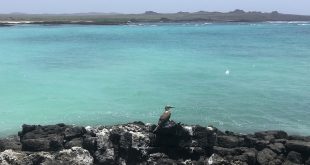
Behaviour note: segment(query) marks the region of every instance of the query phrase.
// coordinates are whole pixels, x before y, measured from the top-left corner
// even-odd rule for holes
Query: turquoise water
[[[22,25],[0,28],[0,136],[16,133],[23,123],[32,124],[52,124],[61,122],[80,125],[90,125],[124,123],[139,120],[146,122],[156,123],[164,105],[168,104],[176,106],[172,116],[173,120],[190,124],[213,125],[225,130],[227,129],[244,133],[269,129],[280,129],[297,134],[310,135],[310,23],[280,23],[242,24],[234,23],[232,24],[164,24],[137,26],[90,26],[68,25],[54,26]]]

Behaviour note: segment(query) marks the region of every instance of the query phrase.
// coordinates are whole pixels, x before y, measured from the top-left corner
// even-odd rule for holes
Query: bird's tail
[[[153,133],[156,133],[160,127],[160,125],[156,125],[158,126],[153,130]]]

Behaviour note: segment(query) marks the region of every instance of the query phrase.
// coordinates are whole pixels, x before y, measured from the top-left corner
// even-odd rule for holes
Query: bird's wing
[[[164,112],[160,117],[159,122],[158,120],[158,125],[161,125],[168,121],[169,121],[171,114],[170,112]]]

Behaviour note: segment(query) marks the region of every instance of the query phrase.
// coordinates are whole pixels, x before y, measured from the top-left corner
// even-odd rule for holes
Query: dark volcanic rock
[[[49,151],[50,149],[50,141],[46,139],[42,138],[44,139],[39,138],[41,139],[37,138],[39,139],[26,139],[22,141],[22,150],[27,151]]]
[[[310,157],[306,160],[305,165],[310,165]]]
[[[64,145],[64,148],[69,149],[73,147],[83,147],[83,138],[75,138],[71,140],[66,142]]]
[[[257,155],[257,150],[252,148],[251,149],[247,149],[242,155],[246,158],[243,160],[247,160],[244,162],[248,162],[246,163],[250,165],[252,164],[256,164],[257,160],[256,161]]]
[[[216,154],[221,155],[219,156],[233,155],[237,152],[236,151],[235,149],[227,148],[220,147],[216,146],[213,147],[213,152]]]
[[[214,153],[222,157],[227,159],[227,160],[231,159],[235,162],[243,162],[249,164],[255,164],[256,162],[257,153],[256,149],[252,148],[241,147],[239,148],[224,148],[215,146],[213,152],[214,150]]]
[[[287,158],[288,160],[294,163],[301,164],[302,162],[302,157],[300,153],[293,151],[292,151],[288,153]]]
[[[208,139],[208,133],[209,135],[207,128],[205,127],[197,126],[193,128],[193,138],[196,139],[194,142],[194,146],[200,146],[205,149],[209,147],[210,147]],[[195,143],[196,143],[198,144],[195,145]]]
[[[218,136],[217,141],[218,139],[218,145],[222,147],[229,148],[233,148],[239,146],[240,141],[238,137],[232,136]]]
[[[127,132],[126,132],[122,134],[120,138],[119,145],[120,152],[124,153],[123,154],[123,157],[127,157],[126,156],[130,151],[132,144],[132,134],[131,134]]]
[[[270,141],[266,140],[261,140],[251,135],[248,135],[244,137],[244,140],[245,146],[252,148],[256,148],[258,150],[263,150],[264,148],[268,148],[267,147],[270,143]]]
[[[198,125],[191,128],[193,129],[191,130],[192,134],[192,146],[198,146],[206,150],[206,152],[208,155],[212,155],[213,146],[217,143],[217,139],[218,131],[215,127],[210,126],[208,127],[203,127]]]
[[[303,141],[310,142],[310,136],[304,136],[294,135],[290,135],[289,137],[288,135],[288,140],[298,140]]]
[[[275,138],[274,143],[280,143],[285,144],[287,140],[288,139],[276,139]]]
[[[292,162],[288,160],[287,160],[281,165],[300,165],[302,164],[297,164]]]
[[[279,139],[286,139],[288,136],[286,132],[282,131],[263,131],[261,132],[256,132],[255,135],[258,139],[259,138],[266,140]]]
[[[288,140],[286,143],[286,147],[288,151],[296,151],[300,153],[303,153],[305,155],[310,155],[310,142],[301,141],[295,140]]]
[[[285,146],[281,143],[276,143],[268,145],[268,148],[277,153],[278,154],[285,153],[286,151]]]
[[[305,164],[310,164],[310,145],[307,137],[297,136],[288,136],[284,131],[267,131],[246,135],[242,135],[227,131],[223,133],[214,127],[191,126],[187,126],[170,121],[154,134],[153,131],[156,125],[148,124],[137,122],[122,125],[91,127],[79,127],[62,124],[44,126],[36,125],[24,125],[22,130],[19,134],[20,138],[14,137],[4,139],[0,139],[0,164],[29,165],[41,164],[45,165],[62,164],[69,164],[82,165],[86,164],[105,165],[109,165],[126,164],[131,165],[139,164],[143,165],[150,164],[158,165],[165,164],[193,164],[202,165],[209,164],[260,165],[269,164],[276,165],[284,164],[288,165]]]
[[[68,126],[63,124],[59,124],[55,125],[42,126],[38,125],[36,126],[30,125],[23,125],[22,130],[19,134],[21,143],[22,145],[22,150],[27,151],[58,151],[66,147],[72,147],[75,145],[81,146],[82,141],[78,142],[77,143],[77,139],[75,139],[75,141],[70,142],[73,138],[81,138],[85,132],[85,128],[72,126]]]
[[[258,152],[257,158],[257,162],[262,165],[266,165],[271,162],[274,162],[277,155],[277,154],[272,151],[272,150],[265,148],[267,149],[261,150],[263,151]]]
[[[95,137],[84,137],[83,142],[82,144],[83,148],[87,149],[89,152],[93,154],[97,149],[97,138]]]
[[[20,136],[21,136],[27,133],[36,129],[38,127],[35,125],[29,125],[25,124],[23,125],[22,126],[22,131],[20,132]]]
[[[189,146],[190,142],[190,135],[188,131],[182,127],[183,126],[172,121],[168,121],[165,126],[160,129],[156,132],[155,146],[164,147],[184,147]]]
[[[10,149],[18,151],[20,151],[22,146],[20,142],[20,138],[17,136],[11,136],[13,137],[3,138],[5,139],[0,139],[0,152],[1,152],[5,150]]]
[[[84,127],[69,127],[65,129],[64,132],[64,139],[68,140],[72,140],[71,139],[80,137],[86,133],[86,131]]]

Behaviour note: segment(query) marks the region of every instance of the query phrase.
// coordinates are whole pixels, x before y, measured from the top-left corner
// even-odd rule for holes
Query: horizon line
[[[135,12],[131,13],[121,12],[97,12],[93,11],[85,12],[73,12],[69,13],[65,12],[53,13],[37,13],[21,12],[17,12],[1,13],[0,11],[0,15],[12,15],[16,14],[16,15],[20,14],[29,15],[65,15],[84,14],[105,14],[109,15],[118,14],[145,14],[148,12],[155,12],[152,14],[170,14],[185,13],[194,14],[192,13],[205,12],[210,13],[214,12],[225,13],[229,13],[237,11],[242,11],[246,13],[256,12],[261,13],[269,13],[276,12],[280,14],[298,15],[303,16],[310,16],[310,15],[306,14],[287,13],[280,12],[276,10],[267,12],[265,11],[254,11],[248,10],[248,11],[240,9],[234,9],[236,10],[228,11],[208,11],[204,10],[194,11],[186,11],[168,12],[159,12],[151,10],[147,10],[143,12]]]

